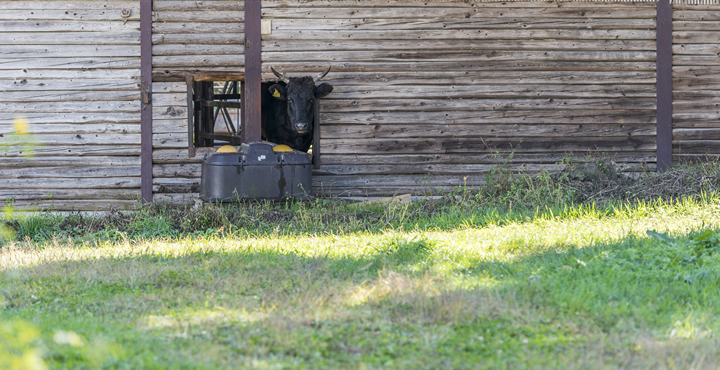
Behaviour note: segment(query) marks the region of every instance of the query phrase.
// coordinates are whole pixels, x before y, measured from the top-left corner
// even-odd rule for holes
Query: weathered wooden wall
[[[140,57],[139,0],[95,1],[21,1],[0,1],[0,201],[15,200],[15,205],[21,208],[33,206],[58,210],[83,209],[132,208],[138,204],[140,181],[140,128],[139,77]],[[38,144],[33,157],[27,158],[21,146],[12,145],[13,121],[19,116],[27,116],[31,140]]]
[[[153,70],[156,80],[165,80],[170,75],[185,71],[211,71],[244,72],[244,2],[223,0],[196,1],[153,0]],[[199,149],[195,158],[188,158],[187,140],[186,86],[184,82],[153,82],[153,190],[156,194],[154,199],[164,201],[184,200],[197,196],[200,173],[200,163],[207,149]]]
[[[630,171],[655,168],[655,2],[492,2],[393,0],[263,0],[263,18],[271,22],[272,33],[263,35],[263,77],[271,81],[270,65],[292,75],[315,74],[330,65],[334,68],[326,79],[336,89],[322,104],[322,168],[314,173],[317,194],[353,196],[448,190],[457,186],[482,184],[488,169],[514,150],[511,166],[528,170],[555,169],[564,156],[603,152]],[[138,204],[140,180],[140,61],[139,0],[0,1],[0,200],[14,199],[17,206],[37,205],[57,209],[133,208]],[[191,1],[154,0],[153,25],[153,182],[157,200],[181,200],[197,195],[203,149],[193,158],[187,158],[186,84],[167,80],[185,71],[244,71],[244,1]],[[674,5],[673,24],[673,143],[675,160],[720,156],[720,108],[715,98],[720,94],[720,5]],[[21,147],[8,144],[16,117],[27,116],[36,150],[34,158],[26,158]]]
[[[244,2],[225,0],[197,1],[153,0],[153,72],[159,74],[177,71],[197,70],[210,71],[214,70],[243,72],[244,68]]]
[[[673,5],[673,153],[674,161],[690,159],[716,158],[720,156],[720,57],[720,5]]]
[[[630,169],[655,167],[655,3],[543,2],[505,2],[501,3],[444,1],[267,0],[263,2],[263,17],[272,20],[272,34],[263,35],[263,72],[268,72],[271,65],[292,75],[315,73],[331,65],[333,69],[326,79],[336,90],[321,104],[322,138],[322,169],[314,177],[316,193],[352,196],[447,190],[460,185],[483,184],[488,168],[497,162],[494,152],[514,150],[513,166],[534,170],[558,168],[554,164],[570,153],[605,152]]]

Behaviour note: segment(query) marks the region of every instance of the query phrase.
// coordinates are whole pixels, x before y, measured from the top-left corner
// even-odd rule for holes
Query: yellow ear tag
[[[276,89],[275,89],[272,95],[272,96],[276,98],[280,98],[281,96],[278,90]]]

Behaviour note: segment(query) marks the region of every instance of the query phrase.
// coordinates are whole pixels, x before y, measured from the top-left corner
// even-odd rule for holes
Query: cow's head
[[[329,73],[330,68],[315,77],[288,77],[271,67],[272,72],[286,85],[278,84],[271,85],[269,90],[274,98],[286,101],[288,121],[291,127],[292,131],[301,134],[307,133],[312,129],[311,125],[313,121],[313,106],[316,100],[325,97],[333,91],[333,87],[325,82],[315,87],[315,83],[324,77]]]

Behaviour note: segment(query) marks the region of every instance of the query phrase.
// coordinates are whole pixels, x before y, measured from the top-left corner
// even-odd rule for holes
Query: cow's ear
[[[279,84],[275,84],[270,87],[269,86],[269,91],[273,97],[283,100],[286,98],[286,91],[285,87]]]
[[[316,99],[320,99],[325,97],[330,94],[333,90],[333,86],[326,83],[323,83],[318,86],[316,86],[314,91]]]

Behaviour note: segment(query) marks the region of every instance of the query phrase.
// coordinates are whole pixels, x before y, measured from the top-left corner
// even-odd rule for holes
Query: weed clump
[[[578,195],[577,201],[582,203],[595,202],[601,204],[616,202],[631,202],[640,200],[649,201],[657,199],[672,200],[683,198],[691,198],[714,193],[720,184],[720,162],[714,161],[691,163],[681,163],[663,172],[649,171],[621,173],[617,172],[618,166],[612,161],[597,161],[589,164],[571,164],[561,173],[566,175],[564,187]]]

